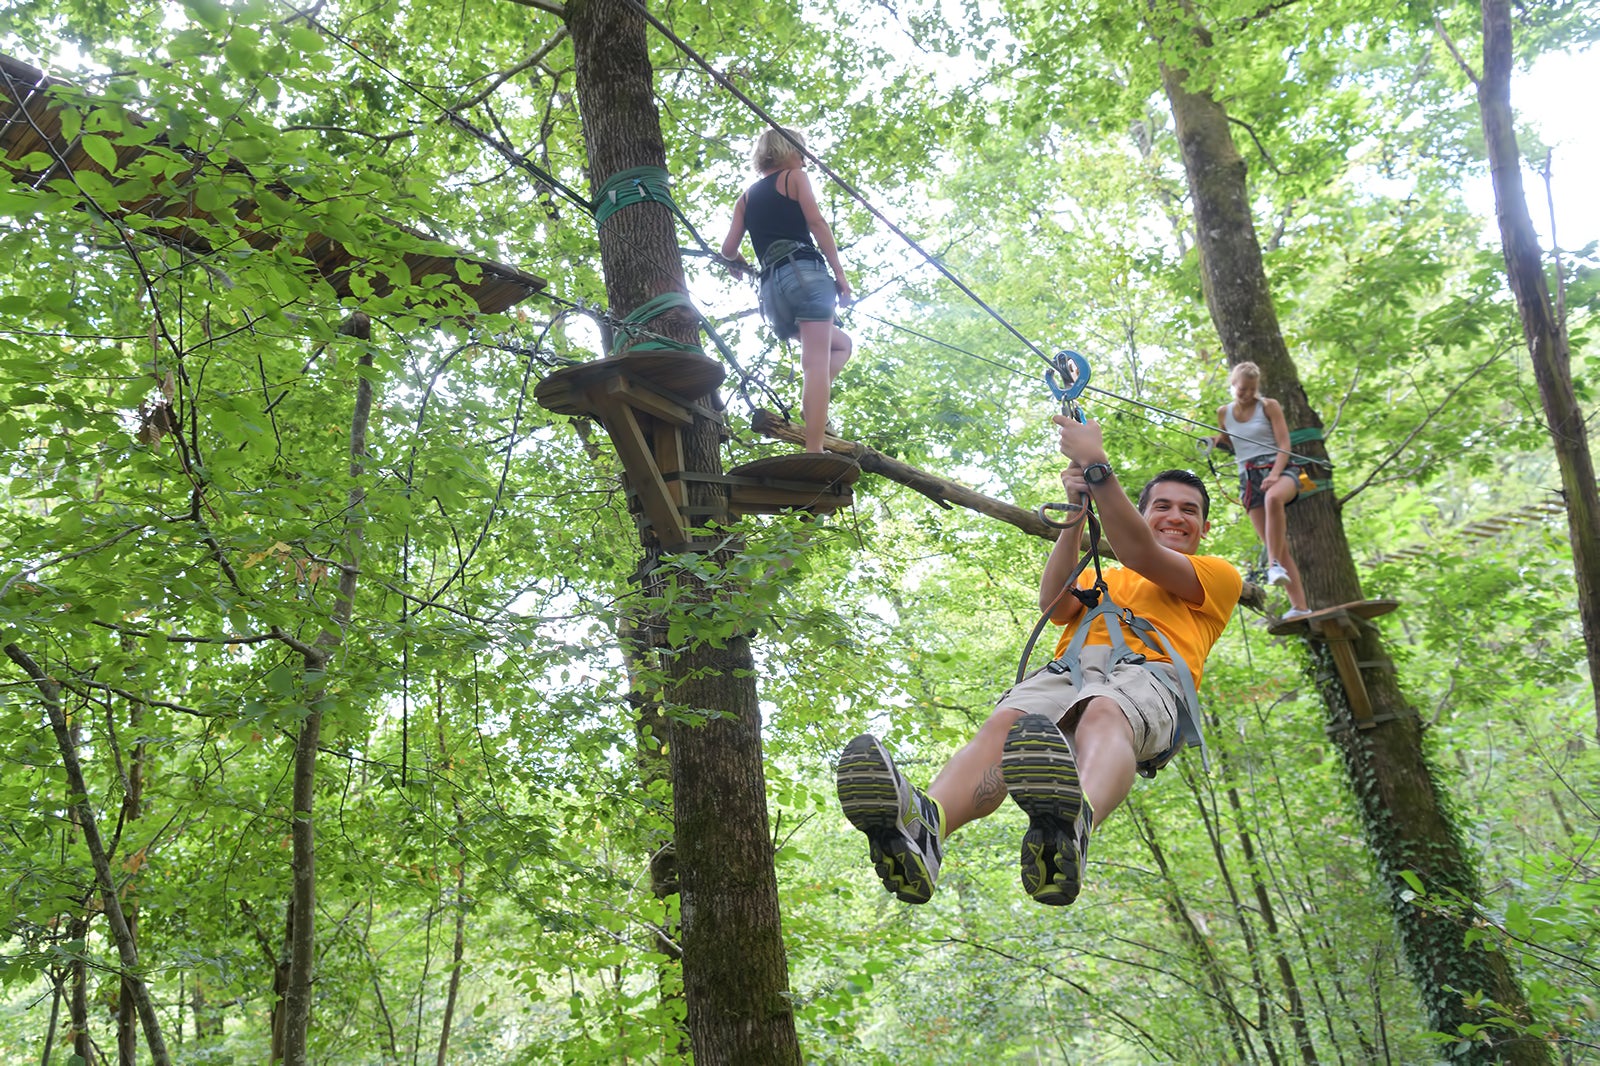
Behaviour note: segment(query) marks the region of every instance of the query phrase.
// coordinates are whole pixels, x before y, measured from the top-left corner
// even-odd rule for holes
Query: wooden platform
[[[1316,610],[1309,614],[1291,619],[1276,619],[1267,625],[1268,632],[1274,635],[1296,635],[1317,632],[1325,623],[1344,617],[1368,619],[1391,613],[1399,607],[1398,601],[1381,599],[1380,600],[1358,601]]]
[[[827,514],[853,504],[852,487],[862,472],[855,461],[835,454],[806,452],[769,456],[732,468],[726,476],[730,489],[730,506],[735,515],[778,513],[787,510],[803,510],[816,515]]]
[[[1323,609],[1289,620],[1280,619],[1268,625],[1268,631],[1275,635],[1300,635],[1309,640],[1321,640],[1327,644],[1356,727],[1360,729],[1373,729],[1377,724],[1361,672],[1363,664],[1357,660],[1354,645],[1360,634],[1360,621],[1393,612],[1399,603],[1390,599],[1353,602]]]
[[[722,364],[703,355],[685,352],[652,352],[623,355],[570,366],[546,376],[535,389],[535,399],[542,406],[560,415],[599,417],[607,407],[621,403],[676,425],[690,425],[696,412],[715,419],[720,415],[698,402],[717,391],[726,375]]]

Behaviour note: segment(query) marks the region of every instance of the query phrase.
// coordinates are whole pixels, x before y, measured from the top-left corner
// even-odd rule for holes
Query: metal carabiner
[[[1045,372],[1044,379],[1053,396],[1063,404],[1063,413],[1068,413],[1067,405],[1078,398],[1087,386],[1090,379],[1090,368],[1087,358],[1074,351],[1064,349],[1056,353],[1051,368]],[[1056,376],[1059,372],[1063,383],[1057,383]],[[1080,413],[1078,420],[1082,421]]]
[[[1082,515],[1082,504],[1051,502],[1042,504],[1038,507],[1036,513],[1040,520],[1047,526],[1058,529],[1074,528],[1080,524]],[[1056,520],[1047,513],[1053,511],[1063,512],[1071,516],[1065,520]]]
[[[1063,349],[1056,353],[1050,369],[1045,372],[1044,380],[1055,399],[1061,402],[1062,414],[1080,423],[1086,420],[1077,399],[1090,382],[1090,366],[1086,357],[1072,350]],[[1079,502],[1067,503],[1045,503],[1038,508],[1038,517],[1049,527],[1064,529],[1077,525],[1082,517],[1083,504]],[[1048,515],[1048,511],[1060,511],[1070,516],[1064,521],[1056,521]],[[1056,380],[1059,372],[1061,383]]]

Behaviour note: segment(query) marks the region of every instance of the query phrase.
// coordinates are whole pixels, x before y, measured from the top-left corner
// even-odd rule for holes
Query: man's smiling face
[[[1199,490],[1189,485],[1174,481],[1161,481],[1151,486],[1142,517],[1154,534],[1158,543],[1173,550],[1190,555],[1195,554],[1201,539],[1209,529],[1209,524],[1203,516],[1203,500]]]

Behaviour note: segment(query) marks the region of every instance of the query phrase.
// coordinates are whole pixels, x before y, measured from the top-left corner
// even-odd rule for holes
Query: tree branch
[[[170,1066],[170,1059],[148,987],[139,972],[139,960],[133,934],[127,923],[108,855],[100,836],[98,825],[70,727],[60,701],[61,686],[15,643],[4,645],[4,653],[29,676],[38,690],[58,745],[71,792],[68,805],[73,810],[90,856],[107,921],[122,964],[122,978],[134,1000],[152,1060],[158,1066]]]
[[[565,20],[566,12],[564,5],[546,0],[512,0],[512,2],[548,13]]]
[[[1441,19],[1436,17],[1434,21],[1435,32],[1446,46],[1460,68],[1475,88],[1479,86],[1479,78],[1458,50],[1453,40],[1445,28]]]
[[[1504,354],[1505,348],[1495,349],[1488,359],[1481,363],[1454,385],[1439,404],[1430,411],[1392,452],[1372,469],[1362,483],[1338,500],[1336,505],[1341,508],[1362,491],[1367,488],[1381,471],[1400,456],[1414,439],[1431,421],[1441,411],[1453,400],[1454,396],[1475,377]]]
[[[555,47],[565,40],[568,34],[567,28],[563,25],[553,37],[525,60],[495,76],[491,83],[482,92],[457,106],[459,110],[467,110],[477,105],[494,93],[500,87],[518,74],[541,63]]]
[[[1253,126],[1229,114],[1227,119],[1230,124],[1239,126],[1248,132],[1258,152],[1266,163],[1269,169],[1279,176],[1283,176],[1284,172],[1276,165],[1270,154],[1262,143]]]

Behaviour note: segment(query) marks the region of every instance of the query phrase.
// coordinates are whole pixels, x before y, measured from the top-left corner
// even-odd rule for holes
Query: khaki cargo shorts
[[[1089,700],[1102,695],[1115,701],[1132,727],[1135,754],[1139,762],[1156,757],[1171,747],[1176,731],[1179,698],[1151,672],[1160,670],[1176,684],[1175,668],[1167,662],[1110,665],[1111,648],[1101,645],[1085,645],[1080,652],[1082,685],[1075,688],[1068,673],[1056,674],[1043,667],[1033,672],[999,698],[995,709],[1012,708],[1054,719],[1065,734],[1070,735]]]

